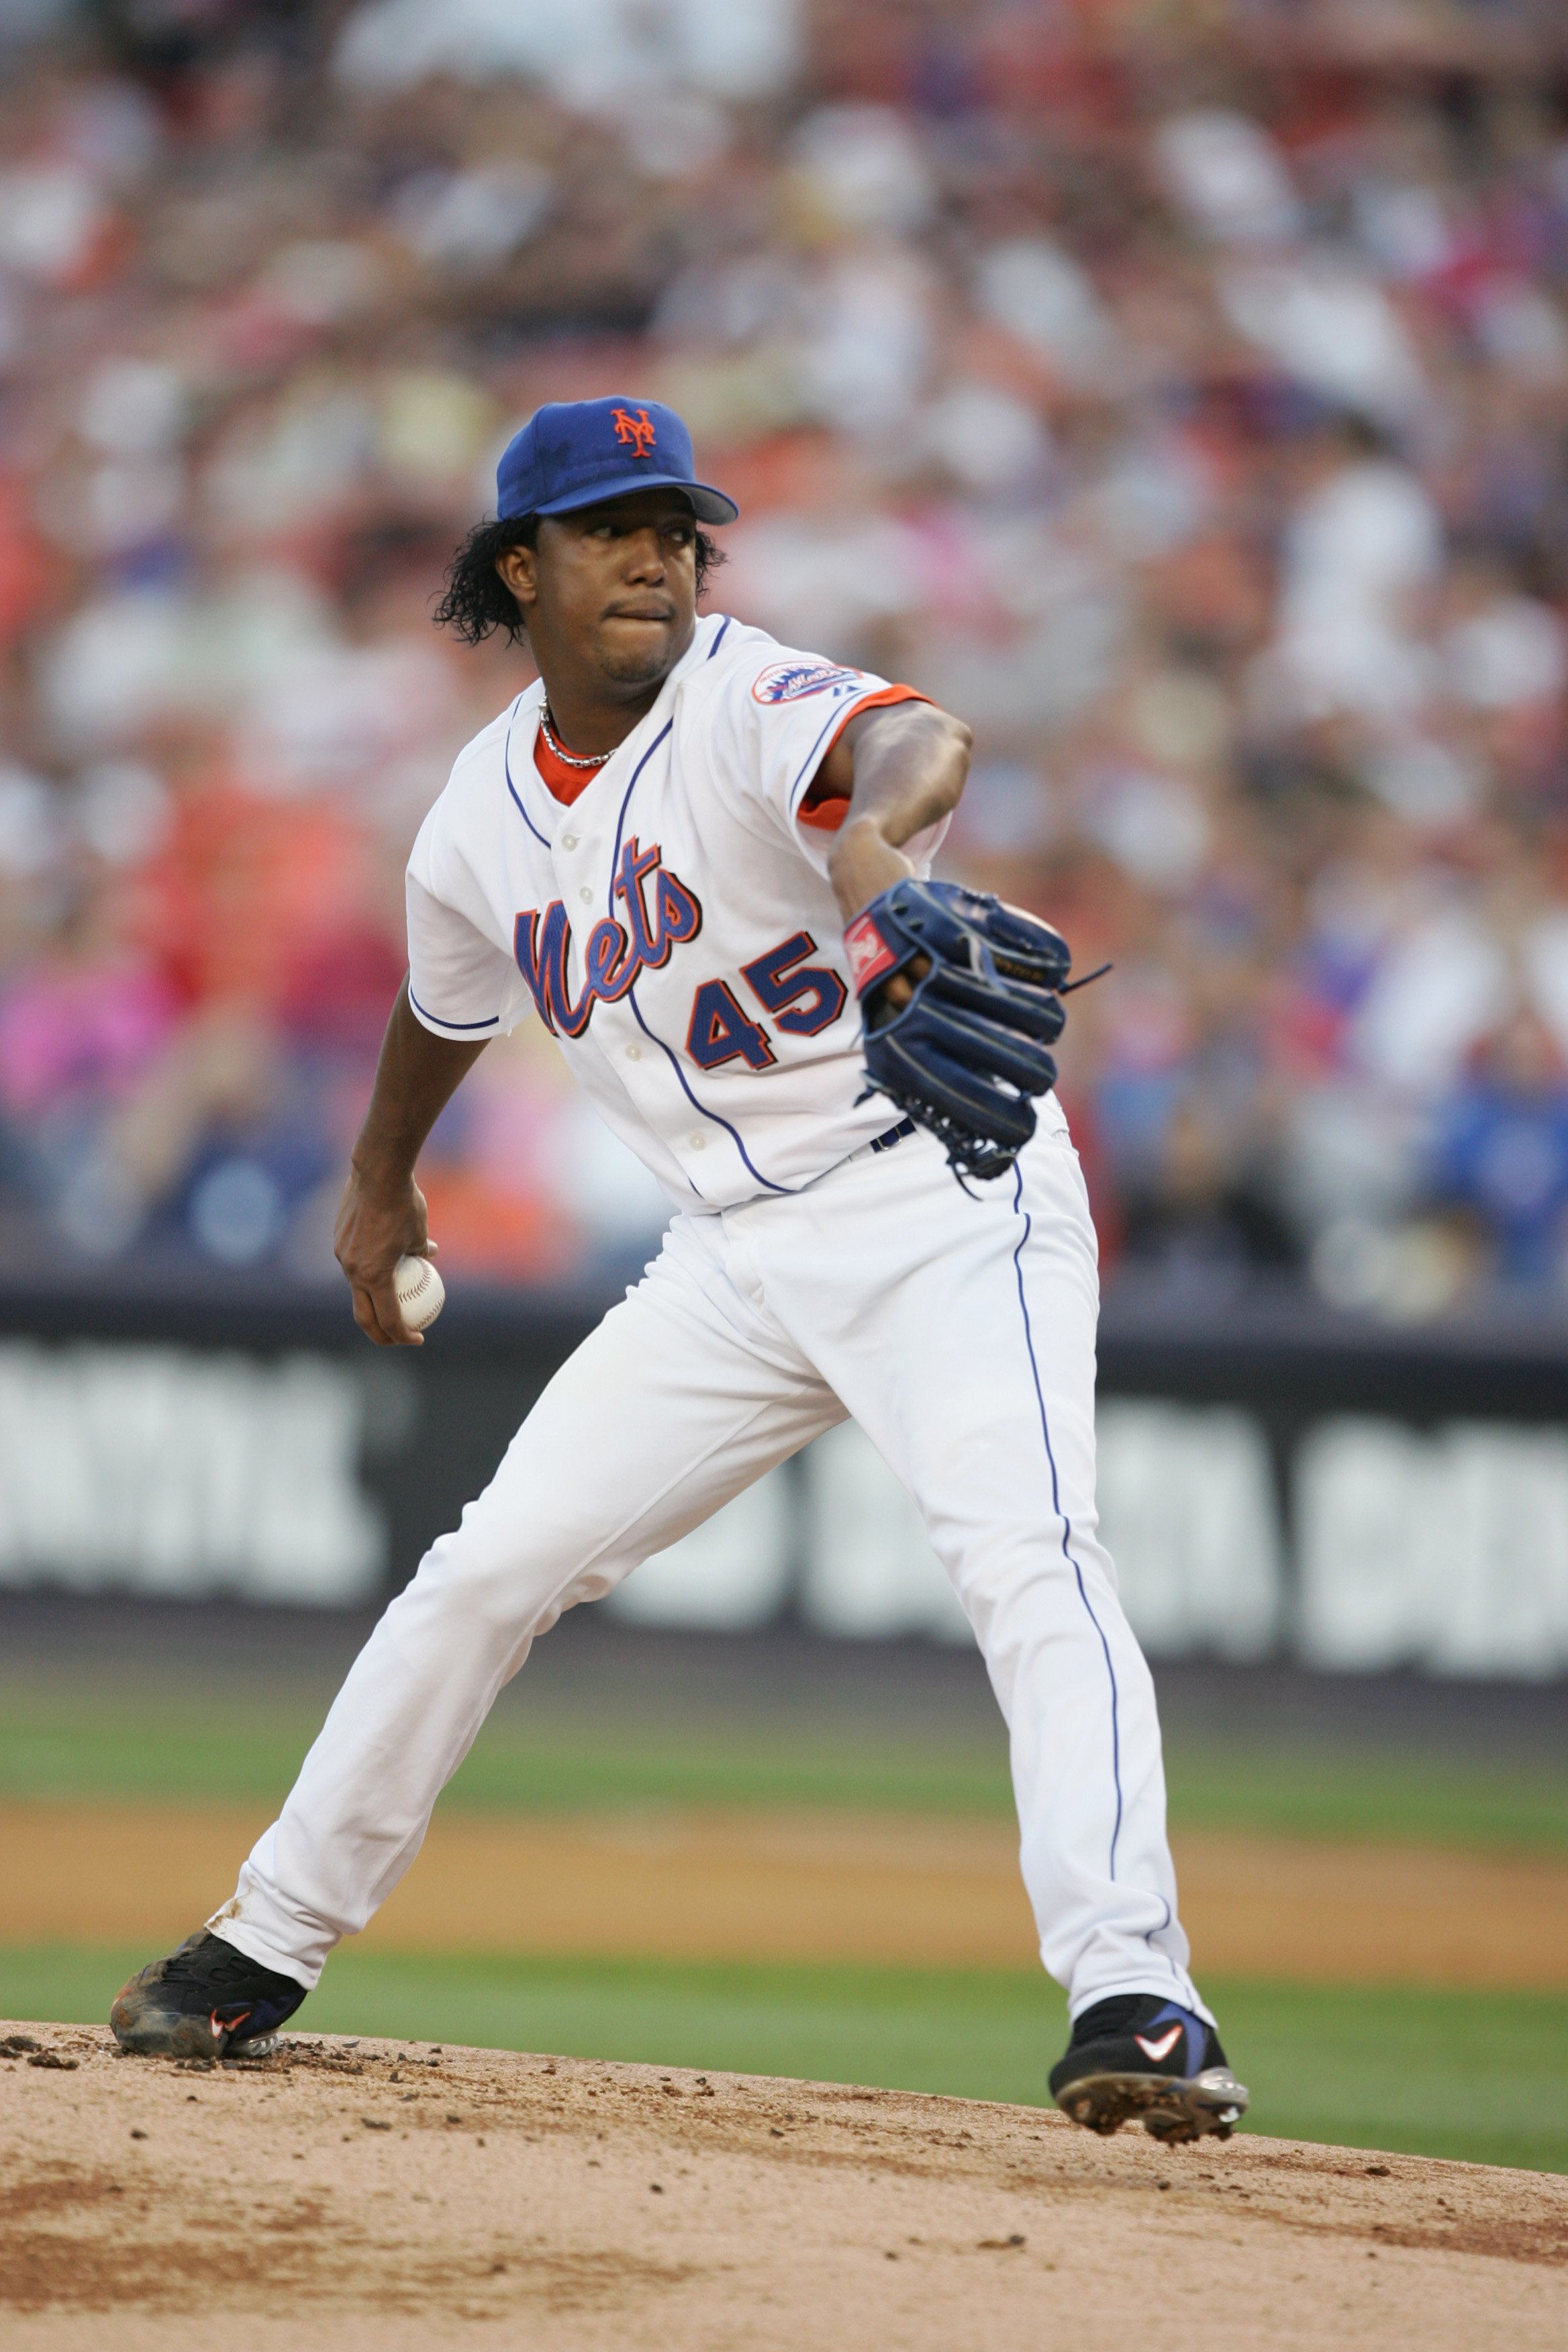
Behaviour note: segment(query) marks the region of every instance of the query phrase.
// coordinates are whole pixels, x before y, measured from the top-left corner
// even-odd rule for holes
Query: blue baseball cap
[[[725,524],[737,519],[738,506],[720,490],[695,480],[691,437],[679,415],[660,403],[614,396],[579,402],[545,404],[510,442],[497,466],[498,515],[502,519],[568,513],[638,490],[666,487],[685,492],[699,520]]]

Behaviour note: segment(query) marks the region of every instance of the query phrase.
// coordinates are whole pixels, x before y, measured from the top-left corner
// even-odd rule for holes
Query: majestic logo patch
[[[838,667],[824,662],[798,662],[775,664],[763,670],[753,683],[752,695],[760,704],[775,706],[816,696],[841,685],[858,684],[863,674],[856,669]]]
[[[1166,2058],[1183,2035],[1184,2028],[1179,2021],[1156,2042],[1149,2040],[1141,2034],[1135,2034],[1134,2039],[1151,2060],[1157,2063]]]
[[[655,428],[644,406],[632,411],[617,406],[611,412],[616,437],[618,442],[631,446],[634,457],[640,458],[651,456],[654,448]]]

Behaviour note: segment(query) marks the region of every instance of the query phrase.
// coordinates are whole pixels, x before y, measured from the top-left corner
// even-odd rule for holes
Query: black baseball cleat
[[[1216,2033],[1198,2017],[1159,1996],[1135,1995],[1106,1999],[1078,2017],[1068,2051],[1050,2074],[1049,2086],[1058,2106],[1075,2121],[1101,2135],[1114,2134],[1124,2122],[1141,2118],[1147,2132],[1164,2144],[1188,2142],[1206,2135],[1226,2138],[1249,2104],[1249,2094],[1232,2074]]]
[[[121,1989],[111,2008],[110,2022],[121,2049],[139,2054],[208,2059],[264,2056],[276,2046],[279,2027],[303,2003],[307,1990],[294,1979],[264,1968],[204,1928],[188,1937],[173,1955],[145,1966]]]

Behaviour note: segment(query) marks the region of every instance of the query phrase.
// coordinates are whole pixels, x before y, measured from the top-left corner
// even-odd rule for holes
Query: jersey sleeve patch
[[[751,689],[753,700],[768,708],[803,700],[844,686],[855,686],[864,675],[860,670],[823,662],[777,662],[763,669],[753,681]]]

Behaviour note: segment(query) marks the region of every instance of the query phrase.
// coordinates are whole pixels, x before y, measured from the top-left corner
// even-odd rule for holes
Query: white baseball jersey
[[[800,808],[833,741],[853,712],[889,690],[881,677],[781,646],[763,631],[717,614],[698,620],[693,641],[646,716],[569,806],[552,794],[532,757],[544,688],[536,683],[466,747],[419,832],[406,873],[411,998],[416,1015],[434,1034],[466,1042],[509,1030],[533,1006],[608,1124],[648,1165],[678,1208],[716,1210],[799,1189],[889,1127],[898,1116],[881,1097],[864,1100],[860,1024],[837,900],[826,876],[831,836],[800,821]],[[939,826],[904,846],[922,875],[942,834]]]

